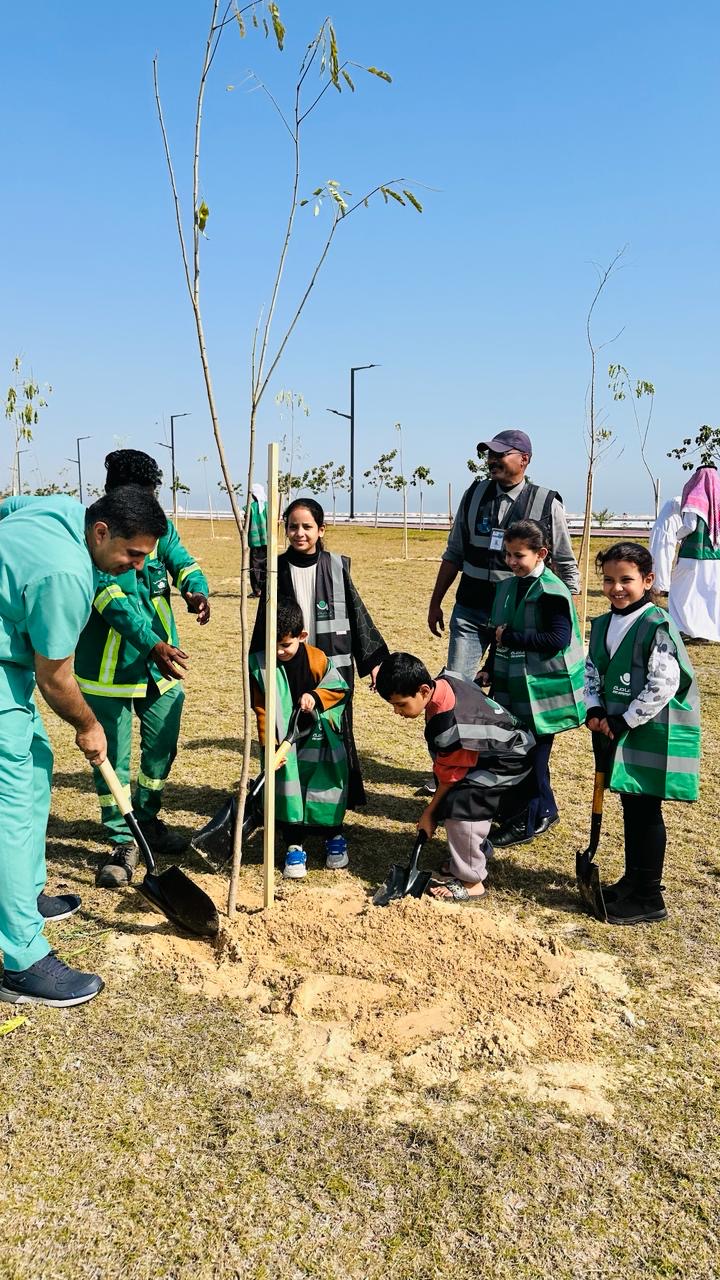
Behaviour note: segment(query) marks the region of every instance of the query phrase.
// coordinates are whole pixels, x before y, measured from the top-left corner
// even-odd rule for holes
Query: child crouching
[[[277,623],[277,708],[276,743],[285,736],[295,707],[301,710],[298,726],[301,735],[276,778],[276,815],[287,845],[284,869],[285,878],[303,878],[306,874],[306,852],[303,845],[307,835],[317,832],[325,836],[326,869],[338,870],[348,866],[347,844],[342,832],[348,793],[348,763],[342,735],[342,718],[349,688],[331,661],[321,650],[307,644],[301,607],[293,599],[278,600]],[[266,751],[265,678],[265,653],[259,652],[250,655],[251,696],[262,750]]]
[[[430,891],[437,899],[462,901],[484,895],[488,856],[493,855],[488,834],[502,797],[530,775],[531,767],[528,757],[534,745],[533,735],[522,728],[511,714],[485,695],[476,683],[445,669],[434,681],[423,663],[410,653],[392,653],[381,665],[376,678],[376,689],[403,719],[425,715],[425,736],[433,762],[437,787],[417,826],[431,838],[440,820],[445,822],[449,853],[445,880],[436,880]]]

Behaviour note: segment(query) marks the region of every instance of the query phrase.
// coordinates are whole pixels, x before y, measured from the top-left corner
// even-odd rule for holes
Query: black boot
[[[662,886],[659,879],[650,880],[636,875],[623,893],[608,902],[607,893],[604,893],[609,923],[617,925],[633,925],[656,922],[666,919],[668,914],[662,894]]]

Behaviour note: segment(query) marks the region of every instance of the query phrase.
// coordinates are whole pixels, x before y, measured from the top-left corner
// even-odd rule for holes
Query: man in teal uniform
[[[172,522],[141,570],[97,581],[93,610],[79,642],[75,658],[75,674],[82,692],[106,732],[108,757],[129,794],[133,712],[140,721],[140,762],[132,801],[135,815],[154,853],[174,855],[187,845],[186,837],[169,829],[159,817],[165,783],[176,755],[184,695],[181,682],[187,666],[187,656],[181,649],[170,600],[170,581],[178,588],[188,608],[202,625],[209,620],[208,584],[197,562],[183,545]],[[97,885],[115,889],[129,883],[140,853],[98,769],[94,773],[104,829],[111,846],[111,855],[98,870]],[[106,493],[130,482],[154,493],[163,479],[156,460],[140,450],[124,449],[111,452],[106,459]]]
[[[106,759],[106,735],[79,689],[73,675],[73,652],[91,609],[95,586],[95,569],[112,576],[141,567],[168,523],[154,496],[135,486],[128,486],[102,498],[87,510],[69,497],[11,498],[0,504],[0,949],[5,957],[0,1000],[11,1003],[37,1003],[68,1007],[91,999],[104,987],[100,977],[70,969],[52,952],[43,932],[45,919],[63,920],[81,905],[77,896],[58,898],[45,895],[45,838],[49,810],[53,758],[51,748],[32,694],[36,683],[52,710],[76,729],[76,744],[93,765]]]

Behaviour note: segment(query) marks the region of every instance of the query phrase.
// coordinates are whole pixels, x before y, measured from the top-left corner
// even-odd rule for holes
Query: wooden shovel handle
[[[97,766],[122,816],[126,818],[128,814],[132,814],[132,807],[129,795],[120,782],[114,769],[107,757],[101,764]]]
[[[594,779],[593,797],[592,804],[592,814],[596,816],[602,815],[605,786],[605,775],[604,771],[596,771]]]

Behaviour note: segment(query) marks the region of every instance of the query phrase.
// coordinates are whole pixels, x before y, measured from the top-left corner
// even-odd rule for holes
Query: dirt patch
[[[554,1098],[580,1109],[609,1115],[605,1091],[611,1078],[593,1063],[598,1030],[617,1022],[628,993],[621,975],[608,957],[570,950],[557,936],[545,936],[484,906],[463,908],[408,898],[384,910],[372,906],[361,886],[344,876],[342,886],[282,886],[274,910],[260,911],[256,897],[242,897],[236,921],[224,923],[215,947],[178,936],[162,925],[109,940],[126,964],[135,960],[172,973],[184,989],[209,997],[241,999],[267,1034],[261,1038],[274,1055],[287,1049],[300,1080],[309,1088],[324,1080],[323,1094],[339,1106],[355,1105],[378,1087],[400,1082],[419,1093],[448,1086],[467,1096],[478,1089],[478,1073],[539,1099]],[[224,889],[218,880],[207,876],[202,884],[217,897]]]

